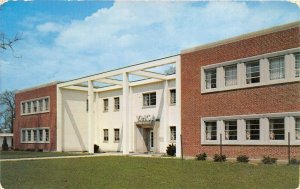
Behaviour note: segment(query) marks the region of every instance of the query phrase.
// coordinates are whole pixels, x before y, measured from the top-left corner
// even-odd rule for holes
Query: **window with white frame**
[[[259,61],[253,61],[251,62],[247,62],[245,63],[246,69],[246,84],[259,83],[260,81],[260,65]]]
[[[296,140],[300,140],[300,118],[295,118],[295,138]]]
[[[24,143],[49,143],[50,139],[49,141],[50,129],[48,128],[27,128],[25,129],[21,129],[21,142]],[[44,137],[45,135],[45,139]]]
[[[176,89],[171,89],[170,92],[170,104],[176,104]]]
[[[114,110],[117,111],[120,109],[120,98],[119,97],[115,97],[114,100]]]
[[[225,77],[225,86],[228,86],[237,85],[237,66],[236,64],[234,65],[224,67]]]
[[[269,136],[270,140],[285,140],[285,131],[284,118],[271,118],[273,119],[269,119]]]
[[[170,139],[171,141],[175,141],[176,139],[176,127],[175,126],[171,126],[170,129]]]
[[[26,131],[24,130],[22,130],[21,133],[22,142],[25,142],[26,140]]]
[[[120,130],[118,129],[114,129],[114,140],[115,142],[119,142],[120,138]]]
[[[108,142],[109,140],[109,134],[108,129],[103,129],[103,136],[104,136],[103,140],[104,142]]]
[[[205,88],[208,89],[216,88],[217,86],[217,73],[216,69],[208,69],[210,70],[205,70]]]
[[[108,111],[108,107],[109,103],[108,105],[108,99],[103,99],[103,111],[106,112]]]
[[[294,54],[295,58],[295,77],[300,77],[300,53],[296,53],[298,54]]]
[[[283,56],[279,56],[281,57],[269,58],[269,68],[270,76],[270,80],[281,79],[285,78],[285,65],[284,58]]]
[[[206,140],[217,140],[217,122],[215,121],[208,121],[210,122],[205,122],[205,128]]]
[[[260,120],[258,119],[253,119],[249,120],[246,120],[246,140],[260,140]]]
[[[151,106],[155,106],[156,104],[156,92],[151,92],[153,93],[147,93],[143,94],[143,105],[144,107]]]
[[[235,120],[231,120],[233,121],[227,121],[223,122],[225,123],[225,140],[237,140],[237,121]]]
[[[34,114],[40,113],[49,112],[49,104],[50,98],[48,97],[43,97],[38,99],[32,100],[28,100],[24,102],[21,102],[21,106],[22,112],[21,110],[21,115]]]

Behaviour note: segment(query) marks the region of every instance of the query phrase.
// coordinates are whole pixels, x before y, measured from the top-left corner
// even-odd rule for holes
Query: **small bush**
[[[299,165],[300,164],[300,160],[295,159],[297,158],[293,158],[290,160],[290,164],[297,165]]]
[[[4,137],[2,147],[2,151],[8,151],[9,149],[7,141],[7,139],[8,138]]]
[[[276,164],[277,158],[273,158],[269,156],[264,156],[262,160],[262,163],[265,164]]]
[[[95,144],[94,145],[94,153],[99,153],[100,151],[99,150],[99,146]]]
[[[246,163],[250,162],[249,161],[249,157],[245,155],[241,155],[239,156],[238,156],[236,160],[239,162]]]
[[[176,152],[176,146],[174,144],[170,144],[167,148],[166,151],[169,156],[175,156]]]
[[[226,156],[224,155],[219,154],[215,154],[213,160],[214,158],[214,162],[225,162],[226,160]]]
[[[207,159],[207,154],[205,153],[200,153],[202,154],[197,154],[196,156],[196,160],[201,160],[202,161]]]

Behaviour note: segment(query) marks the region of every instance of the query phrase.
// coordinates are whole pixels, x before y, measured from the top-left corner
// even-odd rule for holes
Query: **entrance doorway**
[[[149,136],[149,150],[150,152],[154,152],[154,133],[153,129],[150,129]]]

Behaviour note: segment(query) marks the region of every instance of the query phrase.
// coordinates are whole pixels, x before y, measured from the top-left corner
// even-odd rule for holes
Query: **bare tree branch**
[[[13,120],[15,117],[15,91],[5,91],[0,94],[0,107],[1,107],[0,111],[0,115],[1,121],[5,128],[10,128],[13,132]]]
[[[21,34],[17,34],[11,39],[9,39],[9,38],[5,36],[5,34],[1,32],[0,35],[0,49],[4,51],[5,50],[10,49],[13,53],[15,57],[20,58],[20,56],[16,56],[15,53],[13,46],[17,41],[22,40],[22,36]]]

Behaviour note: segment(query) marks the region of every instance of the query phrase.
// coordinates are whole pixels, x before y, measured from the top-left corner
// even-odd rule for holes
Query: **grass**
[[[64,152],[40,152],[22,151],[0,151],[0,159],[10,159],[27,158],[45,157],[49,157],[66,156],[83,155],[83,154],[68,153]]]
[[[227,189],[241,188],[246,189],[265,188],[284,188],[282,189],[295,188],[298,186],[298,166],[278,165],[255,165],[239,163],[219,163],[208,161],[185,160],[157,158],[125,157],[99,157],[68,159],[39,160],[31,161],[5,162],[1,162],[1,183],[4,188],[42,189],[47,188],[70,188],[74,189],[79,188],[145,188],[198,188]]]

